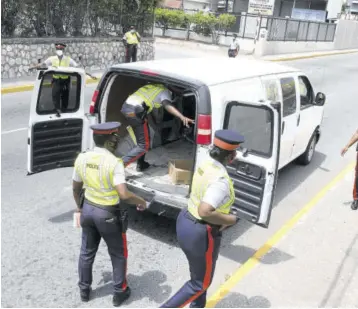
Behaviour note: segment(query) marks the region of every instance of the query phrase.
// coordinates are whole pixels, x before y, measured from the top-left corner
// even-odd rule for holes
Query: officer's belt
[[[117,214],[121,211],[120,210],[119,204],[115,205],[107,206],[100,205],[90,201],[87,199],[85,199],[84,202],[94,207],[99,208],[103,210],[107,211],[113,214]]]
[[[196,223],[199,223],[204,225],[208,225],[215,229],[219,229],[221,226],[209,223],[201,219],[198,219],[196,218],[187,210],[185,214],[185,217]]]

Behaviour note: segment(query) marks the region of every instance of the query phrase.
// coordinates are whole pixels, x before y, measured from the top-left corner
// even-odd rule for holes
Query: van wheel
[[[299,158],[298,156],[297,162],[302,165],[307,165],[311,162],[315,152],[316,143],[317,141],[317,137],[316,133],[314,133],[311,138],[306,150]]]

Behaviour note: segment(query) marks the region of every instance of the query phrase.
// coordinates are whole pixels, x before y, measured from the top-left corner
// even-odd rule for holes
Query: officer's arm
[[[201,202],[199,206],[198,213],[201,218],[207,222],[212,224],[219,225],[232,225],[236,223],[236,216],[229,214],[224,214],[217,212],[215,208],[211,205],[207,203],[203,202]]]
[[[346,146],[342,149],[341,154],[342,156],[347,152],[350,147],[358,141],[358,129],[353,135]]]
[[[29,70],[34,70],[32,69],[38,68],[43,66],[47,66],[48,67],[52,65],[52,60],[51,62],[50,58],[49,58],[44,61],[44,62],[36,64],[36,65],[29,67]]]
[[[145,200],[128,190],[127,185],[124,183],[114,186],[121,200],[125,200],[127,202],[125,203],[131,204],[136,206],[139,205],[146,207],[146,203]]]
[[[125,179],[125,172],[123,163],[120,160],[116,166],[114,170],[112,184],[116,190],[121,200],[124,200],[129,204],[146,206],[146,204],[145,200],[135,195],[135,194],[128,190]]]
[[[73,185],[72,183],[73,191],[73,196],[77,206],[77,209],[80,210],[80,197],[81,191],[83,187],[83,182],[80,182],[73,180]]]
[[[123,44],[126,46],[127,44],[127,38],[125,34],[122,39]]]
[[[213,224],[220,225],[232,225],[236,223],[236,216],[229,214],[223,214],[215,210],[220,206],[230,197],[230,193],[229,185],[226,179],[221,179],[208,187],[202,199],[198,209],[198,213],[201,218],[206,221]]]
[[[178,118],[182,121],[184,125],[188,127],[189,125],[189,123],[194,123],[194,120],[191,119],[186,117],[179,112],[173,105],[171,105],[169,101],[163,101],[163,105],[167,112]]]

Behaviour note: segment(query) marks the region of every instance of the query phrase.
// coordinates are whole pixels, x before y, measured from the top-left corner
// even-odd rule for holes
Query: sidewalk
[[[233,308],[242,307],[294,307],[298,308],[309,307],[336,307],[343,307],[358,308],[358,211],[351,211],[350,205],[353,177],[353,171],[339,183],[305,216],[295,226],[267,255],[275,255],[275,263],[264,262],[267,256],[263,257],[261,262],[243,277],[225,297],[216,303],[216,307],[229,307]],[[238,303],[241,298],[237,295],[245,295],[246,303]]]
[[[311,58],[334,55],[337,54],[354,53],[358,53],[358,49],[351,50],[342,50],[323,52],[315,52],[303,53],[289,54],[275,55],[260,57],[256,57],[245,51],[240,51],[238,58],[239,57],[245,57],[277,62],[286,61],[291,61],[301,59]],[[163,45],[175,46],[178,48],[186,48],[197,49],[201,51],[205,54],[205,51],[210,53],[212,55],[218,55],[227,57],[227,47],[213,45],[197,42],[186,41],[171,39],[166,39],[156,38],[156,44],[164,46]],[[14,79],[1,79],[1,93],[4,94],[32,90],[35,76],[28,76]],[[96,83],[99,82],[88,77],[87,77],[86,84]],[[103,72],[90,72],[97,77],[100,78]]]

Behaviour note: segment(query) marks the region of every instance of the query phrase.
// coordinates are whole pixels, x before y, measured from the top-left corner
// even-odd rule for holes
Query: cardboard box
[[[169,163],[169,174],[172,180],[173,184],[190,184],[192,176],[192,174],[193,160],[170,160]]]

